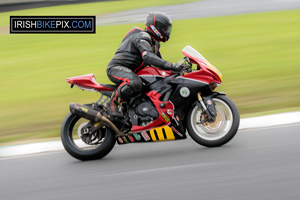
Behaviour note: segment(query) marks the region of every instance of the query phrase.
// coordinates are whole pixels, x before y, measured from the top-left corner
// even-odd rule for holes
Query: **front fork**
[[[202,97],[200,91],[197,95],[198,101],[196,101],[196,105],[200,108],[202,108],[204,112],[204,119],[200,119],[200,122],[197,123],[202,124],[206,122],[210,122],[211,123],[215,121],[216,113],[215,105],[214,104],[212,100],[212,95],[206,97]]]

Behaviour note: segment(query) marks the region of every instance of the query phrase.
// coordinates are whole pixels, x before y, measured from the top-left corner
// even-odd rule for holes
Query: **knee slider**
[[[130,85],[132,88],[134,92],[139,92],[141,91],[143,87],[143,83],[141,79],[138,77],[136,78],[135,78],[131,81]]]
[[[121,95],[126,97],[130,97],[130,95],[132,95],[134,91],[131,86],[130,86],[126,84],[126,85],[123,86],[120,91]]]

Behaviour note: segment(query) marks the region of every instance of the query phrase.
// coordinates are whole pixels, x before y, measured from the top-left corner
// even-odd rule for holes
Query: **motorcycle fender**
[[[211,96],[214,97],[218,95],[227,95],[225,93],[221,92],[213,92]]]
[[[215,105],[212,100],[215,96],[220,95],[226,95],[225,93],[219,92],[214,92],[210,95],[206,96],[202,96],[204,102],[207,107],[207,108],[209,112],[212,116],[216,116],[217,115]]]

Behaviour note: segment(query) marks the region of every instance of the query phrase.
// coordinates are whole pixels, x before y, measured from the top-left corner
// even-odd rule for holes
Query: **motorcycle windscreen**
[[[186,56],[193,60],[201,62],[200,63],[200,67],[202,63],[203,64],[207,67],[209,68],[219,76],[221,81],[222,81],[222,75],[220,71],[215,67],[202,55],[196,50],[190,46],[188,45],[182,49],[182,53]]]

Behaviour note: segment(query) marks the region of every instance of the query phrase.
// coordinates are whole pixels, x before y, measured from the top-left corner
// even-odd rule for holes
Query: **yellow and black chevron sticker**
[[[165,127],[161,127],[153,129],[150,130],[150,134],[153,141],[162,141],[171,140],[175,140],[175,137],[172,129],[168,126],[163,126]]]

